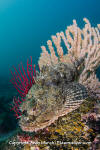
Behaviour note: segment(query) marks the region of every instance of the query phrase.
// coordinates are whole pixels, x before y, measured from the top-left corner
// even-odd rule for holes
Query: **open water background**
[[[16,91],[9,81],[11,77],[11,75],[9,69],[11,69],[14,64],[15,68],[22,61],[25,66],[27,59],[31,56],[32,56],[34,65],[35,64],[37,64],[41,51],[40,46],[42,45],[46,45],[46,41],[49,40],[51,35],[55,35],[57,32],[64,31],[68,25],[72,24],[72,19],[76,19],[79,26],[83,27],[84,24],[83,19],[85,17],[89,19],[92,25],[92,26],[96,26],[100,21],[100,0],[0,0],[0,120],[1,118],[0,127],[0,134],[9,130],[10,123],[8,123],[11,119],[12,115],[11,117],[8,112],[9,106],[8,104],[10,100],[11,102],[13,96],[16,95]],[[4,127],[5,123],[7,126]],[[10,119],[9,118],[8,116],[10,116]],[[99,76],[99,71],[98,74]]]
[[[51,35],[55,35],[57,32],[64,31],[68,25],[72,24],[72,19],[76,19],[79,26],[82,27],[84,26],[83,19],[84,17],[88,18],[93,26],[96,26],[96,24],[100,23],[100,0],[0,0],[0,95],[7,94],[9,90],[13,90],[11,84],[8,82],[11,76],[9,69],[12,68],[13,65],[16,66],[21,62],[23,62],[23,64],[26,64],[26,61],[31,55],[33,59],[33,63],[37,64],[41,51],[40,46],[42,45],[46,45],[46,41],[49,39]]]

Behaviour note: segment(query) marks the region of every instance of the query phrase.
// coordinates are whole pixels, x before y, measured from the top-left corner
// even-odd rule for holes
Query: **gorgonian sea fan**
[[[13,102],[11,110],[13,110],[15,113],[16,118],[18,119],[20,117],[21,113],[21,111],[19,109],[20,104],[24,101],[25,101],[24,97],[25,97],[29,90],[32,86],[34,84],[35,84],[36,73],[36,69],[35,64],[33,68],[32,61],[32,57],[29,58],[31,58],[31,62],[30,64],[28,59],[27,62],[27,68],[26,72],[21,62],[21,67],[19,64],[18,71],[13,65],[14,71],[14,73],[11,69],[10,71],[12,75],[12,77],[10,81],[13,84],[20,96],[21,97],[16,98],[16,97],[13,98]]]
[[[65,32],[59,32],[55,35],[51,36],[51,40],[47,40],[47,46],[42,46],[42,51],[41,55],[39,59],[39,65],[41,70],[41,74],[39,76],[36,80],[36,85],[32,86],[26,97],[25,103],[20,107],[23,114],[19,121],[19,125],[23,131],[32,132],[36,132],[49,126],[61,117],[71,112],[80,107],[80,105],[86,100],[91,99],[100,99],[100,83],[96,75],[96,70],[100,64],[100,25],[97,25],[97,27],[92,27],[89,21],[85,18],[85,25],[82,30],[78,26],[76,20],[73,20],[73,25],[68,26]],[[63,43],[65,45],[63,48]],[[66,49],[66,53],[64,52]]]

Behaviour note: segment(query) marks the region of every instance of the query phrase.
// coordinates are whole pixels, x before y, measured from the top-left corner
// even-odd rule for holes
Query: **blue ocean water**
[[[93,26],[96,26],[96,24],[100,23],[100,0],[0,0],[0,107],[0,113],[1,113],[0,117],[1,119],[5,108],[5,114],[4,121],[3,125],[0,122],[0,127],[1,127],[5,124],[5,117],[9,119],[7,115],[9,110],[7,109],[8,103],[6,101],[10,102],[5,97],[9,97],[15,95],[15,90],[9,81],[11,75],[9,70],[13,65],[16,66],[22,61],[25,65],[27,60],[31,55],[33,59],[33,63],[37,64],[41,51],[40,46],[42,45],[46,45],[46,41],[49,39],[51,35],[55,35],[57,32],[64,31],[68,25],[72,24],[72,19],[76,19],[79,26],[82,27],[84,26],[83,19],[84,17],[88,18]],[[5,129],[9,130],[5,127],[2,131],[2,133]],[[8,120],[7,124],[10,121]],[[7,128],[10,125],[8,124]],[[5,106],[3,105],[6,104]]]
[[[11,69],[14,64],[15,68],[22,61],[25,65],[27,60],[30,56],[32,56],[34,65],[35,64],[37,64],[41,51],[40,45],[46,45],[46,41],[49,39],[51,35],[55,35],[57,32],[64,31],[68,25],[72,24],[72,19],[76,19],[79,26],[83,27],[84,24],[83,19],[84,17],[88,18],[93,26],[96,26],[99,22],[100,24],[100,1],[98,0],[65,0],[0,0],[0,95],[7,95],[11,90],[11,94],[14,89],[10,83],[9,80],[11,76],[9,69]]]
[[[97,23],[100,23],[100,1],[98,0],[0,0],[0,77],[6,77],[10,76],[9,68],[13,67],[12,66],[12,65],[16,66],[21,62],[26,63],[27,57],[28,59],[30,55],[31,56],[33,57],[33,63],[37,63],[41,51],[40,46],[44,44],[45,45],[47,40],[50,39],[50,36],[62,30],[64,31],[68,25],[72,24],[72,19],[76,19],[80,27],[84,25],[83,20],[84,16],[88,18],[94,27]]]

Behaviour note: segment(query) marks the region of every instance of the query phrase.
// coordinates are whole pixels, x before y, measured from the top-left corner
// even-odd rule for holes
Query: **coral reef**
[[[41,69],[41,76],[38,77],[36,83],[29,91],[26,97],[26,101],[24,102],[23,103],[20,108],[23,113],[19,122],[20,126],[21,126],[22,130],[27,131],[34,132],[32,131],[37,131],[44,128],[48,126],[56,120],[59,119],[57,118],[66,114],[79,107],[79,106],[88,96],[87,92],[84,86],[76,82],[75,81],[75,72],[73,67],[72,69],[69,65],[63,64],[58,64],[60,65],[56,65],[53,67],[47,68],[45,71],[43,68],[43,72]],[[45,78],[42,78],[42,76],[45,76]],[[47,70],[48,68],[48,72]]]
[[[66,149],[67,150],[80,149],[84,150],[89,149],[89,148],[94,146],[94,143],[91,142],[94,141],[96,136],[98,136],[98,133],[95,132],[94,127],[98,126],[98,124],[93,122],[93,121],[91,122],[88,118],[86,122],[85,119],[86,121],[85,117],[89,114],[90,114],[95,110],[96,102],[94,99],[88,99],[84,101],[79,108],[73,111],[62,117],[58,117],[60,118],[54,122],[56,123],[50,125],[49,127],[43,130],[37,131],[36,133],[32,132],[31,134],[29,133],[22,133],[21,131],[17,133],[16,138],[15,136],[8,140],[7,143],[9,143],[9,141],[22,142],[30,142],[24,145],[18,144],[20,145],[9,145],[9,149],[11,150],[19,148],[17,149],[19,150],[29,150],[37,148],[41,150],[47,150],[45,149],[52,150],[58,150],[56,149],[62,150]],[[32,142],[38,143],[36,144],[28,144]],[[65,144],[63,143],[64,141],[65,143]],[[62,145],[61,143],[62,141]]]
[[[84,19],[85,23],[86,23],[83,29],[80,29],[77,25],[76,20],[73,20],[73,25],[68,26],[64,34],[64,32],[57,33],[56,36],[51,36],[52,40],[53,41],[49,40],[48,39],[47,44],[51,54],[47,51],[45,46],[42,46],[42,52],[39,61],[40,68],[44,67],[42,66],[58,64],[60,62],[64,63],[68,63],[68,61],[72,61],[75,65],[83,59],[83,64],[81,63],[78,69],[82,71],[81,72],[79,78],[79,83],[83,84],[86,87],[91,90],[91,92],[95,94],[99,97],[100,89],[100,83],[97,78],[95,72],[97,68],[100,64],[100,24],[97,25],[97,27],[91,27],[91,25],[89,21],[85,18]],[[63,49],[62,45],[61,47],[62,39],[66,47],[66,53],[68,53],[69,54],[64,54]],[[53,49],[56,47],[57,48],[57,52]],[[55,53],[55,51],[58,55],[57,57]],[[54,44],[55,46],[55,47],[53,46]]]
[[[66,38],[63,32],[57,33],[56,36],[52,36],[52,42],[51,40],[47,41],[48,47],[51,53],[49,54],[45,47],[43,45],[42,48],[43,52],[42,53],[39,60],[40,72],[39,76],[35,80],[35,85],[33,85],[29,91],[26,96],[26,100],[20,107],[22,114],[19,124],[21,126],[22,130],[31,132],[40,130],[48,126],[60,117],[78,108],[83,101],[88,97],[94,96],[94,98],[99,97],[99,81],[96,77],[95,70],[99,65],[99,60],[98,58],[100,53],[99,48],[99,43],[100,37],[98,28],[92,28],[88,20],[84,19],[86,24],[82,31],[77,25],[75,20],[72,22],[75,23],[71,26],[69,26],[65,32],[66,34]],[[63,40],[68,50],[68,54],[63,55],[63,48],[59,45],[61,45],[61,37]],[[53,41],[57,50],[58,58],[56,55],[52,43]],[[93,83],[91,82],[93,77]]]
[[[31,86],[25,95],[24,100],[19,106],[21,112],[21,116],[19,121],[19,125],[22,130],[16,137],[16,141],[26,141],[30,142],[30,140],[34,142],[40,142],[40,144],[27,144],[19,148],[33,150],[31,149],[36,149],[47,150],[45,149],[55,150],[59,149],[60,150],[69,149],[67,150],[80,149],[85,150],[91,148],[96,141],[98,141],[98,122],[99,114],[98,112],[98,117],[91,112],[99,101],[100,95],[100,84],[99,80],[96,76],[96,70],[100,64],[100,24],[96,27],[92,27],[88,20],[85,17],[85,27],[82,29],[79,28],[75,20],[73,21],[73,25],[67,27],[65,33],[63,32],[57,33],[56,36],[52,36],[52,41],[48,39],[47,43],[50,53],[48,51],[45,46],[42,46],[42,52],[39,61],[40,72],[36,77],[36,70],[35,70],[33,78],[31,78],[31,82],[34,79],[35,82],[31,84]],[[63,40],[66,47],[66,54],[64,54],[63,46],[61,46]],[[27,131],[25,136],[22,133],[23,131]],[[31,71],[33,70],[32,63],[31,65]],[[23,88],[27,86],[22,84]],[[23,74],[20,75],[24,78]],[[95,122],[95,128],[93,123]],[[15,79],[17,79],[15,74]],[[17,82],[21,79],[19,78]],[[30,78],[28,80],[29,83]],[[14,139],[15,137],[11,138]]]
[[[12,77],[10,81],[14,86],[19,94],[21,96],[17,98],[15,96],[13,99],[13,104],[11,104],[12,108],[11,106],[11,111],[12,109],[15,113],[16,118],[19,119],[22,114],[19,108],[19,105],[24,101],[25,101],[24,97],[25,97],[29,90],[35,83],[36,72],[35,65],[34,66],[34,70],[33,72],[32,60],[32,56],[31,59],[31,64],[29,64],[29,60],[27,60],[27,72],[25,72],[25,70],[22,64],[21,63],[21,68],[19,65],[19,71],[17,71],[17,70],[14,66],[13,69],[14,67],[14,72],[13,72],[10,70]],[[33,75],[34,73],[34,77]]]

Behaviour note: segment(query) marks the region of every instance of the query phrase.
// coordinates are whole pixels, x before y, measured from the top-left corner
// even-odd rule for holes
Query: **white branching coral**
[[[50,50],[50,54],[44,45],[43,47],[42,45],[42,52],[39,60],[40,70],[43,66],[48,65],[54,65],[60,63],[58,62],[67,63],[69,58],[72,63],[76,62],[74,61],[78,61],[82,58],[84,58],[83,66],[79,77],[78,82],[84,85],[89,89],[94,92],[95,92],[98,97],[100,97],[100,83],[95,73],[96,70],[100,64],[100,24],[95,27],[91,27],[91,25],[88,19],[84,18],[85,24],[84,28],[82,29],[80,29],[77,25],[76,20],[73,20],[73,25],[68,26],[64,34],[64,32],[57,33],[55,36],[51,36],[51,39],[53,40],[49,40],[47,41],[48,49]],[[61,46],[62,42],[63,41],[66,47],[66,54],[64,54],[63,46]],[[56,55],[57,53],[57,57]]]
[[[88,79],[83,81],[85,82],[83,82],[85,86],[86,87],[90,89],[91,91],[91,95],[92,93],[94,97],[94,92],[96,95],[95,96],[99,97],[100,99],[100,83],[98,78],[97,78],[95,73],[94,72],[92,73],[91,74],[89,78],[86,78]]]

